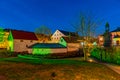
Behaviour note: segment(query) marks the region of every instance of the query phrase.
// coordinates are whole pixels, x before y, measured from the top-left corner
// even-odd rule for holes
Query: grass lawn
[[[56,59],[35,59],[37,60],[33,59],[25,59],[19,58],[15,57],[17,58],[4,58],[0,60],[0,80],[118,80],[120,79],[120,75],[116,73],[110,69],[103,65],[95,63],[84,62],[82,61],[74,60]]]

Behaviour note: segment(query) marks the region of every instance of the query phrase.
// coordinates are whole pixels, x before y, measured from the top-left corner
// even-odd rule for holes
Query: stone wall
[[[74,51],[78,51],[80,47],[80,43],[68,43],[67,47],[68,51],[69,52]]]
[[[13,42],[14,46],[13,44],[14,50],[14,52],[21,52],[28,51],[28,48],[27,47],[33,44],[38,43],[38,41],[34,40],[26,40],[14,39],[14,44]]]

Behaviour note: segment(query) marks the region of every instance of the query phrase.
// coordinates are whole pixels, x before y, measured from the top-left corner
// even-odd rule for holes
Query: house
[[[51,38],[52,42],[58,43],[60,39],[60,38],[64,36],[65,37],[67,37],[70,36],[68,37],[73,36],[75,37],[79,35],[78,34],[74,32],[70,32],[61,30],[56,30],[54,34],[53,34]]]
[[[114,30],[110,32],[111,36],[112,43],[111,44],[112,46],[116,46],[120,45],[120,27],[119,27]],[[104,35],[100,35],[99,37],[98,35],[98,41],[100,46],[103,46],[104,42]]]
[[[112,45],[118,45],[116,46],[120,45],[120,27],[118,27],[118,28],[112,31],[111,30],[112,41]]]
[[[66,46],[62,45],[58,43],[38,43],[34,44],[30,46],[29,45],[28,53],[37,54],[42,54],[40,55],[49,54],[59,53],[57,54],[62,53],[67,53],[67,49]]]
[[[10,32],[8,38],[9,46],[9,50],[15,52],[24,52],[28,51],[28,46],[32,45],[33,44],[38,43],[38,40],[36,36],[33,32],[29,32],[17,30],[10,30]]]
[[[72,37],[61,37],[59,41],[59,43],[67,47],[67,51],[69,52],[74,51],[79,51],[80,47],[81,47],[80,44],[80,42],[76,39],[78,38]]]
[[[4,49],[8,49],[8,42],[7,37],[8,39],[9,32],[5,31],[4,29],[0,28],[0,48]]]

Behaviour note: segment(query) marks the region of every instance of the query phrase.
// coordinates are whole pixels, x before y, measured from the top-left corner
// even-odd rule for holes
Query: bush
[[[118,47],[104,48],[98,48],[100,47],[92,49],[91,54],[91,56],[96,58],[104,62],[114,63],[119,64],[120,64],[120,51]]]
[[[8,51],[4,49],[0,49],[0,58],[3,58],[11,56],[11,52]]]

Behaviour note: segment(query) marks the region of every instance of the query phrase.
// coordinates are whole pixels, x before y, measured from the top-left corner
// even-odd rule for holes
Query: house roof
[[[66,47],[58,43],[38,43],[34,44],[28,47],[31,48],[66,48]]]
[[[74,32],[70,32],[62,30],[58,30],[61,32],[65,35],[68,36],[68,35],[72,36],[76,36],[78,35]]]
[[[118,36],[117,34],[116,36],[113,37],[115,38],[120,38],[119,34]]]
[[[118,28],[110,32],[120,32],[120,27],[118,27]]]
[[[73,37],[61,37],[68,43],[78,43],[77,38]]]
[[[12,34],[14,39],[18,39],[31,40],[38,40],[36,36],[33,32],[29,32],[16,30],[11,30]]]

